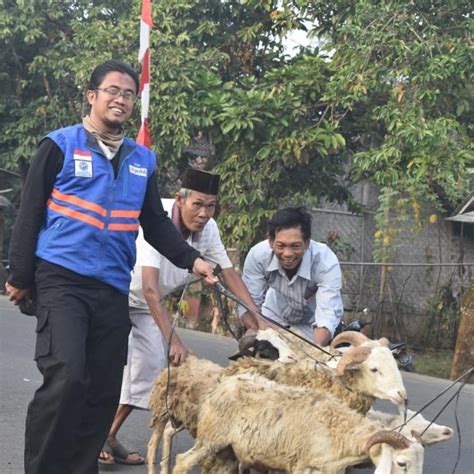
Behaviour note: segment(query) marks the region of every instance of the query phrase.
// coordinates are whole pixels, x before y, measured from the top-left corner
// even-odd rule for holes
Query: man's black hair
[[[133,79],[136,89],[135,91],[138,95],[139,89],[139,77],[136,71],[128,64],[124,62],[117,60],[109,60],[97,66],[92,73],[90,79],[88,86],[88,90],[95,90],[99,88],[105,77],[109,73],[113,72],[117,72],[129,75]]]
[[[273,215],[268,224],[268,234],[270,239],[274,240],[277,232],[294,227],[300,227],[304,240],[309,240],[311,236],[311,216],[304,207],[287,207],[289,208],[280,209]]]

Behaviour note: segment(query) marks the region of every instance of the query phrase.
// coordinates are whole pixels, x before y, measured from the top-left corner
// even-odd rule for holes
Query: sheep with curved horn
[[[403,473],[418,474],[422,472],[424,449],[415,438],[380,429],[380,424],[372,422],[349,408],[334,397],[302,388],[278,384],[255,374],[244,374],[236,376],[223,377],[202,404],[197,428],[196,443],[191,450],[177,456],[173,474],[185,474],[195,465],[222,450],[231,448],[237,458],[244,466],[286,471],[293,474],[302,474],[311,470],[326,474],[342,474],[347,467],[369,460],[375,464],[377,474],[399,474]]]
[[[305,387],[317,391],[323,391],[331,394],[348,404],[352,408],[365,414],[370,408],[376,398],[390,401],[400,408],[405,405],[407,399],[406,390],[400,372],[391,352],[385,345],[381,346],[377,341],[372,341],[364,336],[364,345],[351,346],[338,360],[335,371],[314,364],[309,361],[299,361],[294,364],[284,364],[251,358],[243,358],[237,362],[231,363],[224,373],[227,376],[245,373],[255,373],[282,384]]]

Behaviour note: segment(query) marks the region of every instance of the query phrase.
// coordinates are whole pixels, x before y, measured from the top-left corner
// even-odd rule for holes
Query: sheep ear
[[[238,352],[228,357],[229,360],[235,361],[242,357],[254,357],[255,355],[255,348],[249,348],[251,349],[247,349],[241,350]]]
[[[419,443],[423,445],[423,441],[421,435],[415,430],[411,430],[411,434],[414,439]]]

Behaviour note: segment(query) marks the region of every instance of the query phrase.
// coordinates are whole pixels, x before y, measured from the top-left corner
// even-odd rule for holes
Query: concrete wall
[[[386,284],[381,295],[382,268],[364,265],[356,266],[343,265],[343,295],[345,308],[355,311],[369,307],[373,317],[379,316],[385,331],[398,338],[415,338],[429,317],[427,307],[432,306],[436,294],[440,312],[431,323],[442,329],[442,324],[451,324],[443,320],[443,311],[447,308],[455,308],[473,276],[474,267],[462,266],[431,267],[395,266],[385,272]],[[430,223],[429,216],[438,212],[430,208],[424,208],[421,213],[421,224],[415,232],[416,224],[413,218],[406,220],[392,247],[395,251],[391,261],[397,263],[474,263],[474,238],[472,229],[466,230],[466,223],[462,236],[460,224],[447,221],[440,217],[436,223]],[[345,207],[327,205],[319,209],[312,209],[313,221],[312,236],[314,240],[330,243],[341,262],[372,262],[375,229],[374,212],[378,205],[376,188],[367,184],[356,187],[354,194],[359,201],[365,204],[366,213],[360,215],[350,214]],[[393,215],[393,226],[400,226]],[[331,241],[337,233],[337,239]],[[454,331],[455,327],[447,329]]]

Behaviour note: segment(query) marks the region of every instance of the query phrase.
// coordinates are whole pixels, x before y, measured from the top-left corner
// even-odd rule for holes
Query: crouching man
[[[340,323],[343,312],[341,293],[341,272],[338,260],[334,253],[324,244],[311,240],[311,216],[302,208],[286,208],[276,212],[268,223],[268,239],[257,244],[250,250],[245,261],[243,272],[243,279],[255,303],[260,306],[263,315],[285,326],[293,328],[307,339],[324,346],[332,339],[335,329]]]

